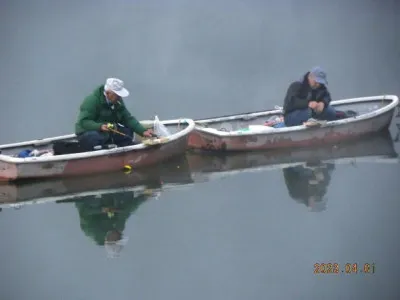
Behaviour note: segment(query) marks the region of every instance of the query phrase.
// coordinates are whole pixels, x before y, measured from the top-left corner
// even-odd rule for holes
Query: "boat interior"
[[[7,155],[15,157],[25,157],[30,156],[29,154],[40,156],[43,155],[56,155],[70,153],[76,153],[80,152],[78,148],[80,144],[76,138],[67,138],[62,140],[52,142],[36,144],[26,145],[13,147],[2,149],[0,149],[0,153],[3,155]],[[56,151],[58,147],[66,148],[64,153],[60,153]]]
[[[62,139],[54,140],[46,143],[37,139],[37,144],[33,143],[29,145],[23,145],[19,146],[7,147],[2,148],[0,144],[0,154],[5,155],[16,157],[41,156],[45,155],[47,156],[67,154],[73,154],[77,153],[86,152],[82,148],[78,140],[75,136]],[[173,134],[182,130],[186,128],[188,124],[186,122],[182,122],[179,126],[176,126],[168,128],[169,134]],[[134,134],[134,144],[140,144],[145,139],[138,134]],[[109,149],[117,147],[117,145],[111,143],[104,145],[103,149]],[[154,129],[152,125],[144,125],[145,128],[150,128]]]

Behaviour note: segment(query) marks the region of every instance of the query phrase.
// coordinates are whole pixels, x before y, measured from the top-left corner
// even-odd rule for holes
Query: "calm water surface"
[[[397,118],[393,120],[389,135],[351,145],[276,155],[244,155],[234,158],[202,158],[191,156],[154,174],[101,176],[95,179],[46,183],[22,187],[9,186],[4,194],[26,199],[41,195],[65,196],[63,200],[24,206],[19,209],[3,208],[0,214],[0,259],[1,267],[0,300],[91,299],[399,299],[400,293],[397,282],[400,275],[399,244],[399,153]],[[20,1],[2,1],[0,5],[0,36],[3,41],[0,54],[0,87],[3,93],[0,115],[0,143],[71,133],[81,99],[108,76],[122,77],[132,93],[126,104],[138,118],[201,117],[270,108],[277,104],[281,105],[287,84],[317,63],[327,69],[332,97],[337,98],[400,93],[400,6],[394,1],[276,1],[266,4],[261,1],[217,1],[209,2],[177,1],[100,1],[95,5],[73,2],[53,3],[43,0],[30,4]],[[338,263],[341,272],[347,264],[374,264],[374,274],[314,274],[315,263]],[[105,246],[103,241],[117,239],[119,231],[123,233],[121,243]],[[87,196],[71,198],[70,193],[85,192]],[[288,164],[301,161],[307,164]],[[248,169],[263,166],[261,170]]]

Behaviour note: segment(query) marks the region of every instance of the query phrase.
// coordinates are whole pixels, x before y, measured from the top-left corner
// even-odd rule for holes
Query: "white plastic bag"
[[[172,134],[168,130],[165,125],[162,124],[159,120],[157,115],[156,114],[154,122],[154,126],[153,130],[156,135],[160,137],[167,137]]]

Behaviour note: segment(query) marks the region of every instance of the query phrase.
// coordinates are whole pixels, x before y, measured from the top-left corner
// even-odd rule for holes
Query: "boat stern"
[[[7,182],[16,179],[18,176],[18,170],[17,166],[13,163],[11,163],[1,160],[1,157],[0,160],[0,182]]]

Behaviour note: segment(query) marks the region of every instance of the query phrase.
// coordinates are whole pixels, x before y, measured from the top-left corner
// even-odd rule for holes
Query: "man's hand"
[[[109,131],[109,127],[108,124],[103,124],[101,127],[101,131]]]
[[[314,110],[316,110],[316,109],[318,106],[318,102],[314,101],[310,101],[308,104],[308,107]]]
[[[317,113],[321,113],[323,111],[324,107],[325,107],[324,102],[319,102],[318,104],[317,102],[317,106],[316,109],[315,109]]]
[[[110,131],[112,129],[116,130],[114,129],[116,129],[116,125],[112,123],[105,123],[107,124],[103,124],[101,127],[101,130],[104,131]]]
[[[152,129],[147,129],[147,130],[143,132],[143,136],[148,137],[152,137],[156,135],[154,134]]]

